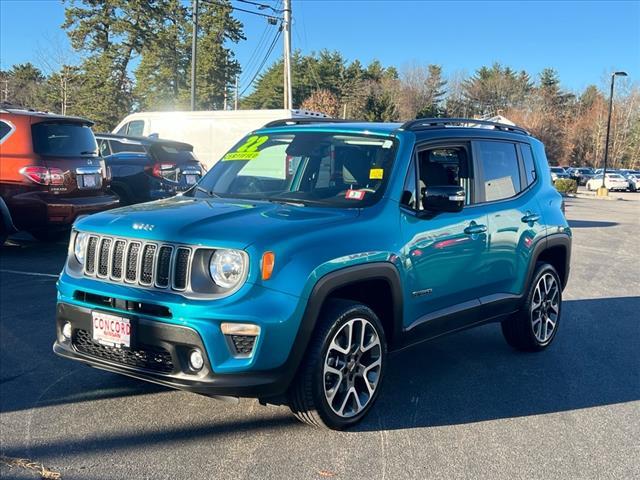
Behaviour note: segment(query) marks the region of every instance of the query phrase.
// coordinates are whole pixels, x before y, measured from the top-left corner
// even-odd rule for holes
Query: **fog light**
[[[196,349],[192,350],[189,356],[189,361],[190,365],[193,370],[197,371],[201,370],[204,364],[204,360],[202,354],[199,349]]]
[[[72,333],[72,328],[71,323],[67,322],[63,325],[62,329],[62,333],[63,337],[67,340],[71,339]]]

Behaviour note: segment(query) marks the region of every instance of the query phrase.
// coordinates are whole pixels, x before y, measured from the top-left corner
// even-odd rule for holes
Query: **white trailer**
[[[227,150],[248,133],[263,126],[270,121],[287,118],[328,117],[325,114],[303,110],[293,110],[276,109],[272,110],[251,110],[193,111],[141,112],[130,114],[121,121],[112,133],[131,136],[145,136],[156,135],[160,138],[179,141],[193,145],[195,154],[199,160],[209,168],[215,164]]]

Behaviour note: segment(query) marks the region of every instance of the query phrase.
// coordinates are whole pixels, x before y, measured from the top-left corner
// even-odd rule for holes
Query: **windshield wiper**
[[[300,207],[304,207],[307,205],[304,203],[299,199],[274,198],[268,198],[267,200],[272,203],[286,204],[289,205]]]
[[[80,152],[80,155],[97,155],[96,151],[92,150],[93,151],[84,151]]]
[[[204,193],[210,197],[213,198],[221,198],[220,196],[212,191],[206,189],[200,186],[196,185],[195,188],[198,191]]]

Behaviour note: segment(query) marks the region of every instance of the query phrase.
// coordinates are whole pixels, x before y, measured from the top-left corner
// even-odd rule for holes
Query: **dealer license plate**
[[[92,188],[96,187],[96,176],[94,175],[83,175],[83,184],[84,188]]]
[[[129,319],[101,312],[94,312],[92,314],[92,336],[93,340],[101,344],[120,348],[123,347],[129,348],[131,344],[131,324]]]

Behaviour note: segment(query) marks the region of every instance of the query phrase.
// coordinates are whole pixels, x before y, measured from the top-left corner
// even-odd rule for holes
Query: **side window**
[[[417,199],[416,176],[416,167],[415,156],[411,162],[405,181],[402,194],[400,204],[412,209],[418,209]]]
[[[424,191],[430,187],[441,186],[460,186],[464,188],[467,197],[466,204],[471,204],[471,187],[472,183],[469,165],[469,157],[467,148],[460,146],[447,146],[445,147],[435,147],[419,151],[417,155],[418,161],[418,195],[420,199]]]
[[[143,136],[144,126],[144,121],[142,120],[137,120],[130,122],[128,127],[127,134],[127,135],[132,136],[139,136],[137,137]]]
[[[11,134],[14,129],[10,124],[4,121],[0,121],[0,143],[2,143]]]
[[[536,173],[534,161],[532,151],[530,145],[521,143],[520,148],[523,160],[525,172],[525,179],[528,186],[534,183],[536,178]]]
[[[111,140],[111,148],[114,153],[129,152],[142,153],[146,152],[143,146],[138,144],[126,143],[114,140]]]
[[[482,175],[481,182],[483,186],[484,194],[484,201],[494,201],[508,198],[514,196],[521,191],[520,175],[518,161],[515,144],[501,141],[479,141],[475,143],[477,155],[477,160]]]
[[[101,139],[97,139],[99,150],[99,154],[104,157],[110,155],[111,153],[109,149],[109,146],[108,141]]]
[[[125,135],[127,134],[127,130],[131,122],[127,122],[121,127],[117,130],[116,134],[121,135]]]

